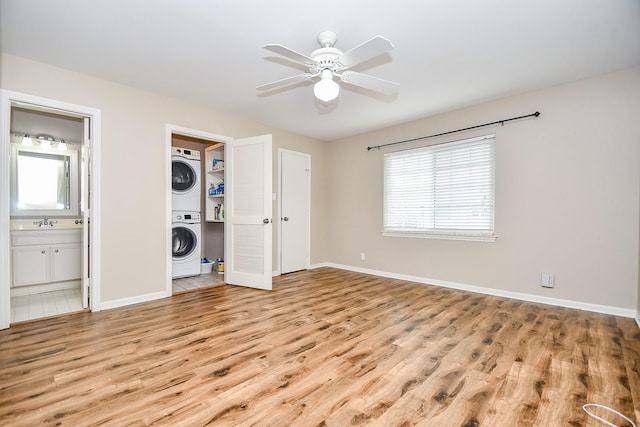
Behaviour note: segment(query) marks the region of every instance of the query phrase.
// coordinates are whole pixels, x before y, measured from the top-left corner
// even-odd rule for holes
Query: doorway
[[[204,207],[204,212],[198,213],[201,219],[221,225],[224,236],[224,283],[267,290],[272,288],[271,272],[272,258],[272,179],[272,135],[264,135],[236,139],[207,132],[167,124],[165,129],[167,161],[167,170],[171,170],[172,154],[172,143],[175,137],[196,139],[213,144],[205,150],[205,185],[215,184],[220,178],[224,176],[224,190],[223,194],[208,195]],[[173,292],[172,279],[173,258],[172,217],[172,176],[167,172],[166,177],[166,282],[166,295],[171,296]],[[221,155],[224,160],[224,169],[220,168]],[[216,167],[212,161],[218,160]]]
[[[278,153],[280,196],[280,273],[285,274],[309,268],[310,262],[310,186],[311,158],[309,154],[280,149]]]
[[[174,195],[174,159],[172,147],[199,152],[199,175],[198,184],[200,207],[194,211],[200,219],[198,223],[200,244],[200,254],[198,258],[206,258],[211,261],[224,257],[224,223],[208,221],[205,209],[207,205],[206,201],[208,185],[211,180],[207,171],[206,148],[222,143],[228,142],[232,138],[197,130],[166,124],[167,152],[170,157],[168,169],[173,172],[167,176],[167,192],[168,238],[167,280],[166,293],[170,295],[185,291],[189,291],[206,287],[219,285],[224,282],[224,275],[220,275],[213,269],[205,274],[186,275],[185,277],[175,277],[176,251],[180,245],[180,236],[177,231],[180,225],[174,222],[175,205],[173,207]]]
[[[10,165],[0,177],[0,197],[7,208],[0,211],[0,238],[8,243],[0,251],[0,328],[7,328],[13,322],[61,314],[86,309],[99,310],[99,245],[92,243],[98,241],[99,224],[98,209],[99,182],[98,175],[100,112],[95,109],[4,90],[2,90],[1,159],[5,165]]]
[[[172,133],[171,138],[172,156],[171,177],[172,207],[172,294],[224,284],[224,274],[218,274],[216,260],[224,258],[224,224],[219,221],[210,221],[206,214],[206,208],[212,199],[208,195],[208,190],[214,178],[207,167],[208,150],[221,143],[220,141],[193,137]],[[187,257],[194,257],[196,273],[181,274]],[[190,214],[192,221],[177,219],[176,215]],[[201,259],[209,261],[204,267],[200,264]],[[223,200],[221,195],[214,200]],[[194,196],[197,201],[191,200],[190,196]],[[187,154],[191,161],[185,160]]]

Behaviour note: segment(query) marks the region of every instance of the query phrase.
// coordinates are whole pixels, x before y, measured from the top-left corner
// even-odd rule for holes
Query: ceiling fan
[[[378,35],[346,52],[334,47],[337,39],[336,33],[332,31],[323,31],[318,34],[318,41],[321,47],[307,56],[282,45],[278,44],[265,44],[263,48],[308,67],[308,72],[300,74],[259,86],[255,89],[265,91],[305,81],[317,81],[314,86],[314,94],[320,101],[327,102],[333,101],[339,94],[340,86],[334,81],[334,77],[338,77],[342,82],[388,95],[394,94],[399,89],[399,84],[348,69],[393,49],[392,43],[387,39]]]

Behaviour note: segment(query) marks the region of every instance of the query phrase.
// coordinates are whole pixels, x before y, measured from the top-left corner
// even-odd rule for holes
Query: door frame
[[[309,217],[306,225],[307,235],[307,253],[306,268],[310,268],[311,242],[311,162],[311,154],[286,149],[278,148],[278,191],[279,195],[278,208],[278,217],[282,218],[283,213],[282,168],[282,155],[284,152],[305,157],[308,159],[309,172],[307,186],[308,184],[308,198],[306,202],[309,208]],[[278,220],[277,246],[278,260],[278,274],[282,274],[282,220]]]
[[[234,140],[233,138],[195,129],[169,124],[165,124],[165,171],[165,187],[166,191],[165,196],[165,252],[166,256],[165,265],[165,275],[166,279],[165,290],[166,297],[170,297],[173,293],[172,282],[172,191],[171,173],[172,163],[172,155],[171,151],[172,143],[172,135],[177,135],[199,139],[213,143],[220,142],[228,143]],[[206,218],[202,211],[204,207],[201,207],[201,218]],[[201,186],[203,181],[201,177]]]
[[[101,111],[94,108],[8,90],[0,89],[0,110],[3,114],[0,118],[0,160],[3,164],[3,171],[0,175],[0,200],[8,201],[10,196],[10,132],[11,110],[12,104],[18,104],[27,108],[51,110],[66,114],[90,118],[90,143],[91,159],[89,163],[91,192],[90,196],[91,216],[89,259],[91,275],[90,300],[90,311],[100,311],[100,279],[101,275],[100,262],[101,258],[100,217],[101,208],[100,201],[101,188],[100,183]],[[11,323],[10,294],[10,203],[3,203],[0,209],[0,243],[0,277],[0,329],[9,328]]]

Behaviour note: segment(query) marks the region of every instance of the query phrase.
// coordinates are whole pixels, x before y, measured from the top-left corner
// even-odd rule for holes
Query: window
[[[383,235],[390,236],[419,237],[471,240],[494,241],[495,157],[495,135],[480,137],[385,154],[384,159],[384,186]]]

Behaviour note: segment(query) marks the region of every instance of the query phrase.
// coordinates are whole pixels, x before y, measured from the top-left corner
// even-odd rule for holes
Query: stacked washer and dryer
[[[201,240],[202,236],[201,227],[201,178],[200,151],[176,147],[172,147],[172,278],[200,275],[201,251]]]

